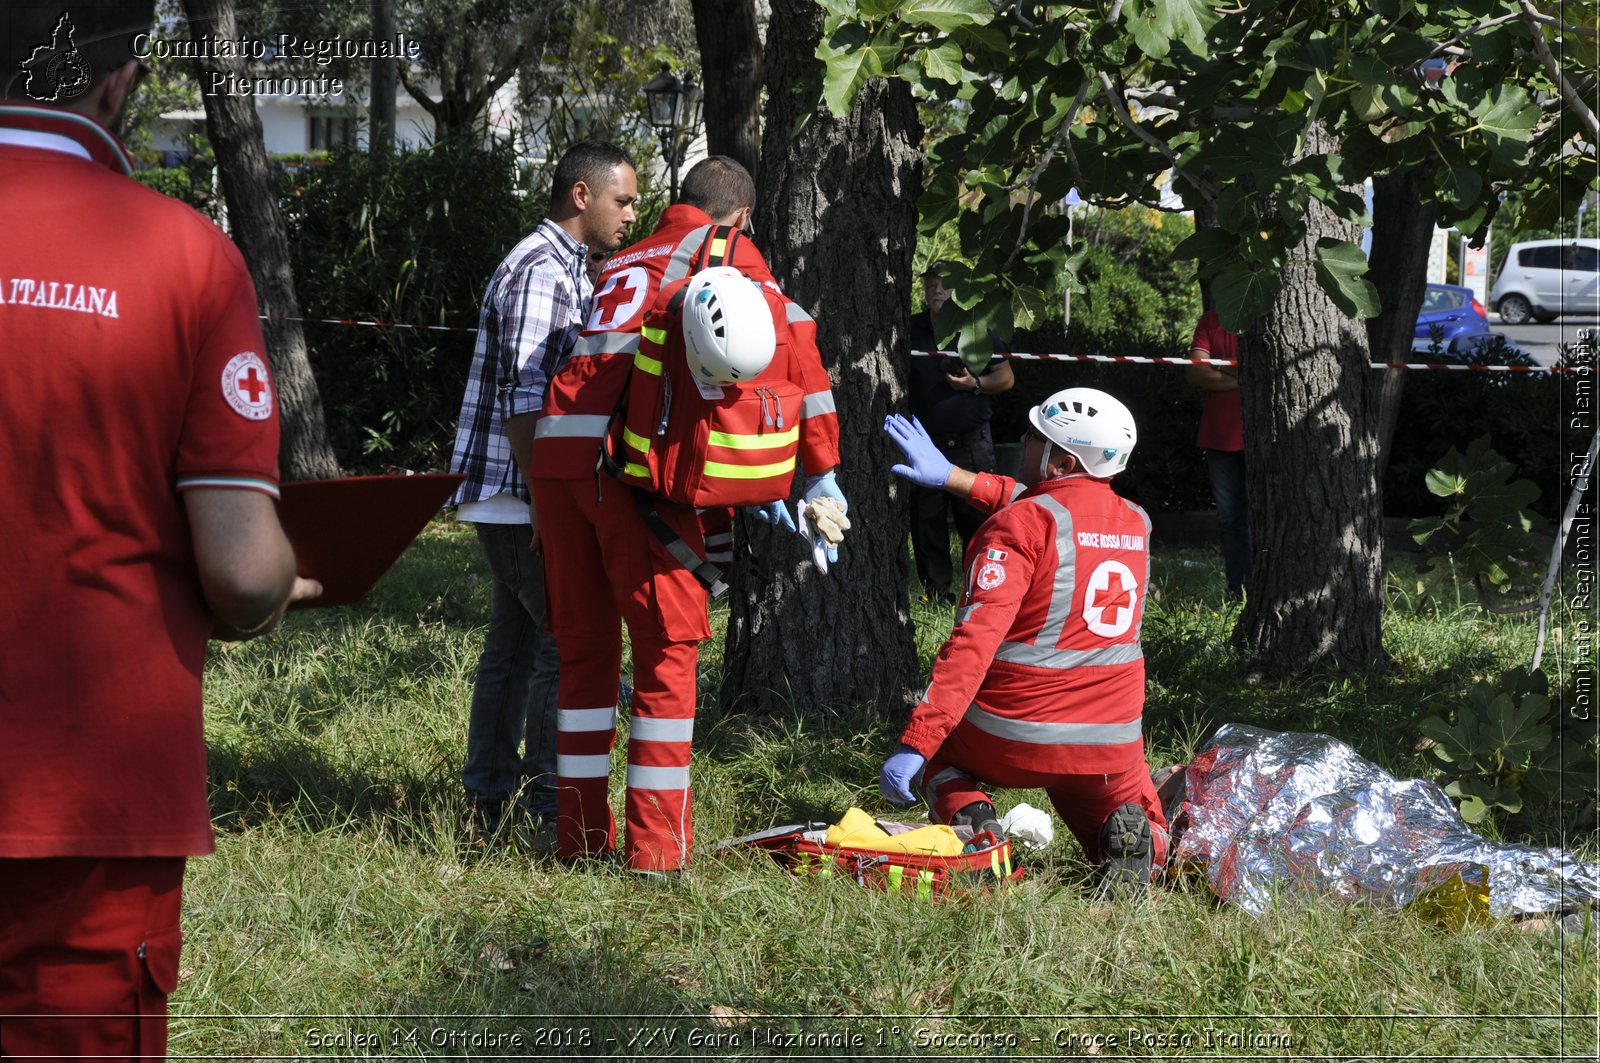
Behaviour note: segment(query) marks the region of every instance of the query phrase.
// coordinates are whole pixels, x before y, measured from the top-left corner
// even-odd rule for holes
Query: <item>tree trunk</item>
[[[249,97],[219,93],[204,95],[209,140],[213,148],[227,206],[230,228],[251,273],[262,314],[268,353],[278,391],[281,429],[280,470],[285,481],[330,478],[340,473],[328,437],[321,400],[309,363],[290,266],[285,230],[264,146],[261,124]],[[238,38],[233,0],[184,0],[186,15],[195,32],[221,39]],[[244,77],[247,72],[241,59],[196,59],[197,74],[203,86],[208,83],[207,70],[220,70]]]
[[[704,114],[708,154],[730,156],[758,176],[760,133],[761,44],[757,28],[753,0],[694,0],[695,29],[700,51],[705,103]]]
[[[1249,509],[1255,549],[1246,603],[1234,637],[1252,659],[1256,676],[1281,680],[1315,670],[1360,671],[1384,662],[1381,634],[1383,569],[1376,419],[1379,379],[1370,369],[1366,329],[1344,315],[1319,287],[1314,271],[1315,241],[1326,236],[1359,242],[1359,231],[1313,198],[1305,213],[1306,237],[1290,255],[1273,308],[1243,337],[1240,384],[1245,428]],[[1308,140],[1308,152],[1334,152],[1338,145],[1319,128]]]
[[[809,119],[792,139],[767,137],[758,192],[758,240],[786,293],[818,319],[820,349],[834,382],[844,455],[839,477],[853,524],[828,575],[817,573],[798,538],[742,518],[742,547],[733,569],[722,703],[734,710],[828,710],[899,718],[918,693],[917,663],[908,606],[907,487],[886,471],[897,457],[880,427],[904,396],[908,355],[907,322],[915,241],[915,203],[921,186],[920,127],[907,85],[877,80],[867,86],[847,120],[834,120],[819,102],[820,71],[814,52],[821,33],[822,9],[811,0],[775,0],[767,53],[767,129],[794,130],[802,114]]]
[[[369,101],[369,152],[376,155],[393,154],[395,145],[396,103],[396,85],[398,58],[374,58],[371,62],[371,89]],[[378,41],[392,41],[395,34],[395,21],[394,0],[372,0],[373,38]]]
[[[1393,363],[1407,361],[1426,286],[1426,273],[1437,211],[1436,205],[1421,194],[1432,182],[1433,166],[1429,163],[1413,169],[1374,178],[1372,247],[1369,257],[1372,267],[1369,276],[1383,298],[1383,313],[1366,323],[1372,360]],[[1380,494],[1389,459],[1405,381],[1405,370],[1384,370],[1382,374],[1378,419],[1379,456],[1377,466]]]

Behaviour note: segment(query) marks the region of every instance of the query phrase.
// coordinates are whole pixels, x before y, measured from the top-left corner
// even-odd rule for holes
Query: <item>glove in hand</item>
[[[892,414],[885,421],[885,431],[904,454],[908,464],[896,464],[890,469],[893,473],[921,486],[934,489],[944,488],[954,466],[938,449],[917,418],[906,419],[903,415]]]
[[[880,772],[880,792],[885,799],[897,805],[908,805],[917,800],[911,789],[912,781],[925,765],[926,759],[919,753],[903,744],[885,760]]]
[[[792,532],[796,531],[796,525],[783,500],[777,500],[763,504],[746,507],[746,512],[756,519],[763,522],[784,527]]]
[[[824,540],[829,547],[837,547],[843,540],[844,532],[850,529],[851,524],[843,508],[835,499],[825,496],[804,505],[803,519],[809,524],[810,528]]]
[[[807,513],[812,503],[825,497],[836,502],[841,516],[848,511],[848,502],[838,486],[835,472],[830,472],[810,477],[807,481],[800,509],[800,534],[812,536],[813,556],[819,570],[826,573],[829,563],[838,563],[839,555],[836,543],[831,543],[818,531],[808,524]],[[849,528],[849,523],[845,522],[841,528]]]

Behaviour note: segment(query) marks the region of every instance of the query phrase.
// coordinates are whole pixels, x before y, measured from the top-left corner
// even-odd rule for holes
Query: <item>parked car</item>
[[[1502,322],[1513,325],[1523,324],[1531,319],[1550,321],[1560,314],[1600,315],[1600,239],[1547,239],[1521,242],[1512,245],[1501,265],[1490,296],[1490,305],[1497,309]]]
[[[1487,311],[1468,288],[1450,285],[1430,283],[1426,287],[1423,303],[1416,322],[1412,346],[1413,351],[1430,351],[1437,337],[1440,349],[1447,353],[1457,353],[1468,338],[1486,338],[1491,334],[1487,321]]]

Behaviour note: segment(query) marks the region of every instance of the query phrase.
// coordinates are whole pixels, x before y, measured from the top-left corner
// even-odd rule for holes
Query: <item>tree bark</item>
[[[396,96],[398,58],[374,58],[371,62],[371,90],[369,100],[369,152],[373,154],[392,154],[395,146]],[[375,40],[388,41],[394,39],[395,29],[394,0],[372,0],[373,35]]]
[[[1358,229],[1313,198],[1305,213],[1306,235],[1285,264],[1280,292],[1271,310],[1243,337],[1240,383],[1245,427],[1248,495],[1255,551],[1245,605],[1234,638],[1252,658],[1252,671],[1260,678],[1285,679],[1319,670],[1360,672],[1385,661],[1381,635],[1383,568],[1377,430],[1378,375],[1370,371],[1367,329],[1345,316],[1320,288],[1314,270],[1316,240],[1326,236],[1359,242]],[[1307,152],[1331,153],[1338,145],[1320,128],[1308,138]]]
[[[279,464],[284,481],[334,478],[340,472],[329,441],[321,399],[310,367],[290,265],[286,234],[263,141],[262,126],[249,97],[220,93],[204,96],[208,136],[214,152],[228,211],[230,229],[252,275],[264,324],[264,331],[279,402],[281,433]],[[186,15],[195,32],[222,39],[238,38],[233,0],[184,0]],[[196,59],[197,74],[202,85],[208,84],[207,70],[222,70],[243,77],[247,73],[241,59]]]
[[[907,85],[877,80],[866,86],[848,119],[833,119],[820,102],[820,69],[814,53],[821,32],[822,8],[810,0],[775,0],[766,56],[768,129],[795,130],[801,116],[808,120],[791,139],[767,137],[758,192],[758,242],[787,294],[817,318],[820,348],[833,380],[844,454],[839,476],[852,524],[838,563],[822,576],[797,537],[742,519],[742,546],[733,569],[722,703],[731,710],[830,710],[865,716],[899,718],[918,694],[916,657],[908,606],[907,488],[886,471],[897,457],[880,426],[904,396],[908,355],[907,322],[915,241],[915,203],[921,187],[920,127]]]
[[[1382,314],[1366,322],[1372,360],[1393,363],[1408,361],[1416,320],[1424,298],[1427,265],[1437,213],[1436,205],[1421,194],[1432,182],[1432,164],[1374,178],[1373,225],[1369,276],[1383,299]],[[1384,370],[1381,375],[1378,421],[1379,456],[1377,466],[1380,495],[1389,460],[1405,382],[1405,370]]]
[[[758,177],[760,137],[761,44],[756,24],[754,0],[694,0],[695,29],[700,53],[705,102],[704,115],[708,154],[730,156]]]

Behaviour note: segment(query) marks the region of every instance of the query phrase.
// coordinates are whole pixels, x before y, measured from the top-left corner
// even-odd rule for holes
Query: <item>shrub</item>
[[[221,198],[214,193],[212,185],[212,169],[209,163],[192,163],[169,167],[154,167],[136,170],[133,175],[135,180],[163,194],[186,203],[215,220],[221,217]]]
[[[330,436],[342,466],[359,469],[392,464],[418,468],[442,467],[448,460],[475,340],[474,333],[323,325],[314,319],[331,318],[476,328],[483,289],[499,261],[536,224],[540,215],[520,184],[514,157],[507,148],[448,143],[384,158],[346,149],[314,169],[281,174],[286,219],[312,365],[328,416]]]

